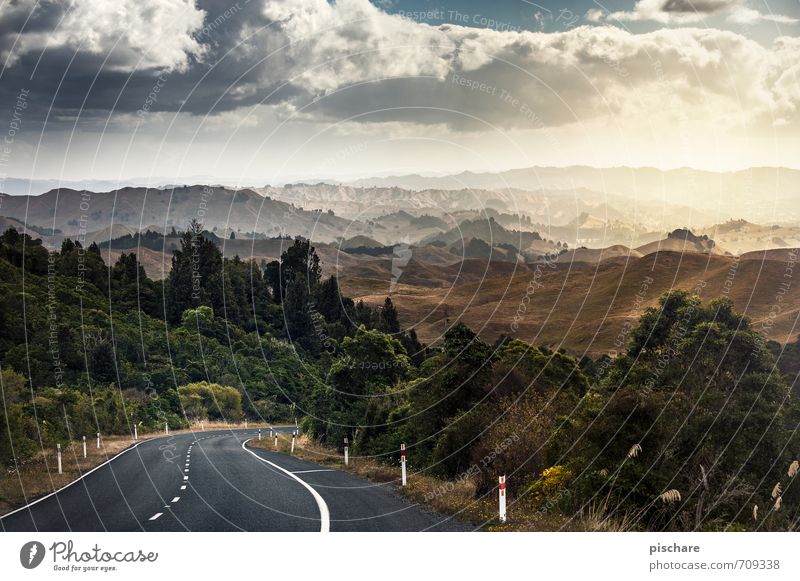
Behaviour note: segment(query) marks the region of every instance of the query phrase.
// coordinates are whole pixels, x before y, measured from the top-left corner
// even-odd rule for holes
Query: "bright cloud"
[[[10,11],[4,17],[28,25],[15,34],[0,38],[0,56],[11,65],[21,56],[28,53],[67,48],[77,52],[106,56],[108,69],[119,71],[129,71],[145,69],[186,70],[191,58],[203,56],[203,48],[193,35],[202,28],[205,12],[197,8],[193,0],[69,0],[65,2],[40,2],[36,0],[23,0],[2,9]]]

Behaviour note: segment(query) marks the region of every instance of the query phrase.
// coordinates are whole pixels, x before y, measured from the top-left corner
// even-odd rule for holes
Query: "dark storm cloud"
[[[48,126],[70,121],[79,114],[87,121],[95,117],[100,123],[112,110],[117,113],[135,113],[143,109],[153,112],[183,111],[199,115],[230,110],[260,102],[274,90],[271,103],[287,99],[297,93],[291,86],[276,91],[280,83],[265,78],[259,60],[264,57],[257,51],[247,51],[240,44],[244,28],[254,32],[270,24],[260,13],[259,2],[216,0],[200,0],[196,7],[206,13],[201,27],[195,27],[192,36],[203,49],[203,55],[193,55],[188,67],[137,67],[139,56],[119,50],[119,45],[104,51],[77,50],[72,44],[48,46],[46,50],[21,50],[21,38],[34,38],[55,30],[64,13],[64,4],[43,3],[31,13],[26,3],[14,4],[0,16],[0,53],[8,57],[9,64],[0,76],[0,106],[13,102],[21,89],[27,89],[32,94],[26,120],[29,128],[39,128],[49,112]],[[128,58],[131,66],[123,66]]]
[[[663,12],[688,13],[694,13],[696,12],[709,14],[719,12],[728,9],[734,5],[738,4],[738,0],[667,0],[662,6]]]

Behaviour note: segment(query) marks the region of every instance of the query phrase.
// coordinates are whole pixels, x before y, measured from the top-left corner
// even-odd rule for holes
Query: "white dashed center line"
[[[148,520],[153,521],[154,521],[158,519],[163,513],[160,512],[155,514]]]
[[[180,499],[180,497],[174,497],[171,502],[171,503],[175,503],[179,501]]]

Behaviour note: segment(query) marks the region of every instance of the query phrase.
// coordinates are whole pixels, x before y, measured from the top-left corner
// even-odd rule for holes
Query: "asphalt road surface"
[[[58,492],[34,502],[0,519],[3,531],[429,531],[470,531],[472,527],[447,516],[429,512],[399,497],[391,485],[371,483],[349,474],[285,455],[244,446],[246,441],[257,437],[257,429],[190,433],[145,440]]]

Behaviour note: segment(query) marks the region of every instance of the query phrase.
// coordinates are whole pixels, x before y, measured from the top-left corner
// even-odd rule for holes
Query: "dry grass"
[[[529,301],[524,316],[517,320],[519,337],[538,337],[537,342],[543,344],[558,344],[568,350],[597,356],[614,349],[614,343],[623,324],[636,322],[637,316],[630,307],[645,278],[652,277],[655,281],[650,287],[642,307],[653,306],[663,292],[673,289],[694,289],[701,280],[707,284],[702,293],[705,299],[727,295],[735,301],[736,308],[748,315],[757,323],[769,319],[776,285],[781,279],[786,262],[777,260],[742,260],[738,265],[735,288],[727,289],[726,278],[735,258],[694,253],[661,252],[628,261],[613,259],[600,265],[583,263],[563,264],[554,269],[546,268],[537,280],[536,293],[527,290],[534,273],[522,271],[514,275],[490,276],[450,287],[451,280],[442,279],[443,286],[437,286],[435,277],[442,269],[430,268],[426,286],[399,284],[391,296],[405,327],[413,323],[420,340],[431,344],[443,331],[448,312],[460,312],[460,319],[472,329],[482,329],[481,338],[492,343],[501,334],[508,334],[522,299]],[[340,274],[340,284],[345,293],[370,305],[379,306],[384,302],[387,279],[382,277],[361,278],[348,269]],[[793,326],[800,309],[800,293],[794,293],[768,331],[769,338],[781,342],[794,335]],[[404,282],[410,273],[406,270],[403,274]]]
[[[76,441],[62,448],[62,461],[63,473],[58,475],[56,449],[47,449],[40,452],[33,458],[20,465],[18,469],[6,469],[0,476],[0,515],[5,514],[35,499],[60,489],[98,465],[110,459],[134,444],[130,436],[108,436],[101,439],[101,449],[96,448],[96,441],[94,437],[87,437],[87,458],[83,459],[82,442]],[[205,422],[204,427],[205,431],[245,428],[243,423]],[[189,429],[170,431],[170,435],[200,432],[200,425],[196,424]],[[139,441],[165,435],[161,432],[139,433]],[[248,424],[248,428],[270,429],[266,424]]]
[[[75,442],[62,448],[62,458],[63,474],[58,475],[56,449],[46,449],[17,469],[6,469],[0,477],[0,514],[5,514],[24,504],[44,495],[51,493],[65,486],[86,472],[116,455],[132,445],[131,437],[125,436],[111,436],[101,439],[101,447],[97,449],[95,438],[87,439],[87,458],[83,459],[82,442]],[[141,435],[140,440],[152,437],[152,435]]]

